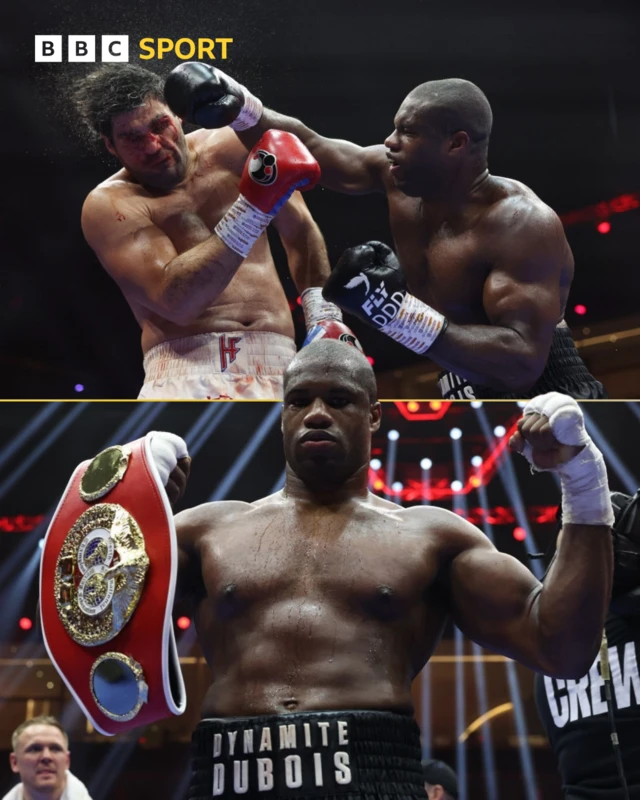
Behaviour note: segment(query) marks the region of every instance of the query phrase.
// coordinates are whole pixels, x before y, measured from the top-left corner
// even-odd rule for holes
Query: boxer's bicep
[[[504,252],[494,261],[483,288],[483,306],[488,319],[492,325],[508,328],[518,333],[522,341],[522,353],[540,364],[542,370],[547,359],[554,331],[562,318],[562,306],[560,286],[560,268],[557,254],[549,251],[548,247],[532,241],[529,249],[523,241],[515,247],[505,246]]]
[[[272,224],[276,228],[286,254],[290,273],[299,292],[310,286],[323,285],[329,275],[331,270],[323,235],[311,214],[300,192],[295,192],[290,199],[276,216]]]
[[[113,203],[105,201],[105,197],[98,197],[91,203],[87,201],[83,210],[82,225],[86,239],[105,269],[118,284],[128,297],[146,306],[153,306],[153,299],[161,290],[165,277],[165,268],[178,254],[169,237],[146,216],[138,211],[125,207],[113,213]]]
[[[528,569],[513,557],[488,547],[473,547],[459,554],[452,563],[450,577],[452,619],[462,632],[480,645],[517,660],[534,669],[540,669],[542,660],[535,601],[541,589],[541,585]]]

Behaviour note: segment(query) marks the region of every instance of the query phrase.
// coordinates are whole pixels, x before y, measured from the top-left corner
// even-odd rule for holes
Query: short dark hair
[[[428,104],[428,123],[434,130],[445,136],[461,131],[466,132],[472,142],[482,154],[486,155],[493,122],[492,109],[486,96],[475,84],[463,79],[454,78],[426,82],[415,88],[409,95],[421,103]]]
[[[112,121],[115,116],[128,112],[143,105],[149,99],[155,99],[164,102],[164,80],[158,74],[136,65],[124,64],[107,64],[77,80],[72,86],[72,98],[74,106],[82,124],[90,131],[94,139],[104,135],[112,139]]]
[[[289,376],[300,363],[316,360],[324,362],[329,367],[336,366],[340,364],[348,365],[353,371],[357,381],[365,390],[371,404],[377,403],[377,385],[374,373],[370,363],[360,350],[350,345],[335,339],[328,339],[322,338],[311,343],[298,352],[285,371],[283,388],[285,392]]]

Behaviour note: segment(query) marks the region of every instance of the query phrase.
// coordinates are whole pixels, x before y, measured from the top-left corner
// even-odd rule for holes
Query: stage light
[[[414,413],[418,411],[419,409],[419,403],[415,401],[409,401],[407,404],[407,408],[410,412]]]
[[[431,469],[432,465],[432,460],[428,458],[423,458],[420,462],[420,466],[422,469],[426,471]]]
[[[474,455],[471,459],[471,463],[473,467],[478,468],[482,465],[483,461],[483,458],[479,455]]]
[[[587,311],[587,307],[583,304],[578,304],[574,306],[574,312],[579,315],[585,315]]]
[[[374,358],[371,356],[366,356],[367,361],[368,361],[371,366],[374,366],[375,362]]]
[[[390,430],[387,435],[387,436],[390,441],[396,441],[398,440],[400,435],[398,431],[396,430]]]
[[[177,619],[176,623],[177,627],[181,630],[186,630],[190,627],[191,623],[190,617],[182,616]]]
[[[44,546],[45,539],[43,538],[41,538],[38,542],[38,548],[42,550]]]
[[[376,491],[381,491],[384,487],[384,482],[379,479],[374,482],[373,486]]]
[[[505,426],[499,425],[495,427],[493,432],[496,437],[500,438],[504,436],[506,432]]]
[[[607,221],[602,221],[604,222],[600,222],[597,226],[597,229],[600,234],[607,234],[609,233],[611,228],[611,224]]]
[[[393,491],[393,492],[398,493],[402,492],[403,488],[403,484],[400,482],[394,482],[391,487]]]
[[[296,300],[297,305],[301,306],[302,304],[301,296],[298,296]]]
[[[459,492],[462,488],[462,482],[459,480],[455,480],[451,482],[450,486],[451,490],[455,492]]]
[[[483,404],[482,401],[472,401],[471,404],[470,404],[473,409],[477,409],[481,408]]]
[[[22,617],[19,621],[19,626],[21,630],[26,631],[30,630],[33,626],[32,620],[26,617]]]
[[[454,428],[450,430],[449,434],[452,439],[457,440],[461,438],[462,434],[462,430],[458,428]]]
[[[74,388],[76,393],[80,393],[84,391],[84,385],[77,383]]]
[[[376,458],[375,458],[370,461],[370,468],[375,471],[379,470],[380,469],[382,465],[380,460]]]
[[[524,528],[520,527],[516,527],[513,531],[513,536],[516,540],[521,542],[526,539],[526,532]]]
[[[477,488],[481,485],[482,482],[480,477],[476,475],[469,477],[469,482],[472,487]]]
[[[429,408],[433,411],[439,411],[442,406],[442,402],[440,401],[433,401],[429,402]]]

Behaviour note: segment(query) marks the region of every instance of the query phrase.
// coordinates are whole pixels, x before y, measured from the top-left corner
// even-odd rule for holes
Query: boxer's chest
[[[149,199],[148,206],[152,222],[157,226],[169,237],[179,253],[183,252],[199,244],[210,236],[215,226],[237,198],[239,177],[230,171],[203,160],[198,166],[192,177],[185,185],[165,196]]]
[[[208,596],[216,602],[219,612],[226,616],[245,611],[255,604],[270,605],[299,598],[323,606],[346,605],[376,616],[393,615],[420,601],[423,593],[436,577],[435,555],[430,561],[423,541],[408,534],[387,520],[373,519],[363,526],[363,520],[349,521],[339,518],[300,518],[290,514],[275,515],[250,528],[229,529],[203,546],[202,559],[203,576]]]
[[[389,199],[391,229],[393,234],[397,253],[412,294],[459,323],[484,322],[485,318],[482,302],[483,287],[490,267],[484,255],[481,241],[474,230],[454,230],[445,224],[438,227],[430,226],[423,218],[419,199],[393,195]]]

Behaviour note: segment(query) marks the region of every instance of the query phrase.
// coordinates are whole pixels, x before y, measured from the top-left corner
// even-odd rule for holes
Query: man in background
[[[70,758],[68,735],[56,718],[49,716],[38,716],[21,723],[12,735],[12,751],[9,757],[12,771],[20,776],[21,782],[10,791],[2,800],[91,800],[88,790],[82,782],[69,772]]]
[[[444,762],[436,759],[430,759],[422,762],[423,773],[426,793],[429,800],[457,800],[458,796],[458,789],[457,776],[453,769]]]

